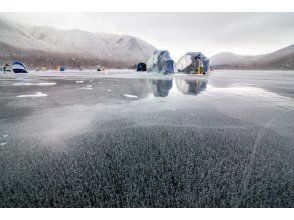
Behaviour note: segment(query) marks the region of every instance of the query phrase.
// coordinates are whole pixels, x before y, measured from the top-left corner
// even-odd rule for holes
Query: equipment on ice
[[[65,67],[64,66],[60,66],[60,71],[63,72],[65,71]]]

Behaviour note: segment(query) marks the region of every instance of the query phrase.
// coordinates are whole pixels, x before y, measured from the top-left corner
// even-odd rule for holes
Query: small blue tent
[[[146,71],[146,64],[144,63],[138,63],[136,67],[137,71]]]
[[[201,52],[188,52],[183,56],[181,57],[177,63],[177,69],[179,72],[183,72],[188,74],[191,73],[199,72],[204,74],[208,72],[209,70],[209,59],[202,54]]]
[[[60,66],[60,71],[63,71],[61,72],[65,71],[65,67],[64,66]]]
[[[147,71],[150,72],[160,73],[165,74],[174,73],[174,67],[173,69],[174,63],[175,62],[171,59],[170,54],[167,50],[155,50],[152,55],[148,61],[147,66]]]
[[[13,72],[16,73],[27,73],[27,72],[26,68],[24,64],[18,61],[14,61],[16,62],[13,62],[12,67]]]

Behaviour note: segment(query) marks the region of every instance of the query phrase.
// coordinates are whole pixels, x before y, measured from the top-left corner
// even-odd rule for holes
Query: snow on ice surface
[[[56,82],[45,82],[43,83],[38,83],[35,85],[42,86],[49,86],[56,85]]]
[[[131,98],[138,98],[138,96],[134,95],[126,94],[122,94],[126,97]]]
[[[0,146],[3,146],[7,144],[9,142],[2,142],[4,143],[0,143]]]
[[[33,83],[23,82],[18,82],[16,83],[11,84],[14,86],[30,86],[35,85]]]
[[[51,86],[56,85],[56,82],[42,82],[38,83],[22,82],[16,82],[18,83],[13,83],[13,86],[34,86],[32,85],[39,86]]]
[[[92,85],[86,85],[85,87],[81,87],[80,89],[91,90],[93,89]]]
[[[75,81],[77,84],[84,83],[84,81],[80,80],[82,81]]]
[[[33,97],[31,98],[38,97],[44,97],[48,96],[46,93],[38,92],[36,94],[26,95],[20,95],[16,97],[21,98],[22,98]]]

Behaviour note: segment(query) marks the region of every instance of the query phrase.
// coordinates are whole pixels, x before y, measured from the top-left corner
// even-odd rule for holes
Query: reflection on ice
[[[184,94],[189,95],[196,95],[200,93],[200,92],[205,90],[207,86],[207,80],[188,80],[180,78],[176,78],[175,80],[176,84],[178,90]]]

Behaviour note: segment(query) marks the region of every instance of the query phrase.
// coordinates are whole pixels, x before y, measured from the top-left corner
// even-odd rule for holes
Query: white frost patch
[[[84,83],[84,81],[75,81],[77,84]]]
[[[33,83],[21,82],[16,82],[18,83],[13,83],[13,86],[28,86],[35,85]]]
[[[138,96],[134,95],[126,94],[122,94],[126,97],[131,98],[138,98]]]
[[[3,136],[5,138],[9,136],[6,134],[1,136]]]
[[[49,86],[56,85],[56,82],[45,82],[37,83],[21,82],[16,82],[18,83],[14,83],[13,86],[34,86],[32,85],[41,86]]]
[[[0,146],[3,146],[7,144],[7,142],[2,142],[4,143],[0,143]]]
[[[94,89],[92,87],[92,85],[86,85],[85,87],[81,87],[80,89],[90,90]]]
[[[104,89],[107,91],[111,92],[111,90],[109,89]]]
[[[56,82],[45,82],[43,83],[38,83],[35,85],[42,86],[49,86],[56,85]]]
[[[40,92],[35,93],[37,94],[26,95],[22,95],[16,96],[20,98],[33,97],[44,97],[49,96],[47,94]]]

